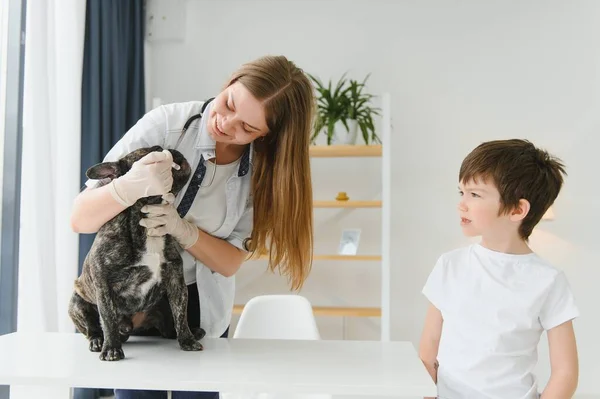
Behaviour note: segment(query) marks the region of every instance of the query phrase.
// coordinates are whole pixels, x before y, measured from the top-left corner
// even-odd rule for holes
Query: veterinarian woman
[[[157,145],[181,151],[195,171],[188,186],[184,187],[173,205],[154,206],[147,220],[148,235],[171,234],[181,245],[186,283],[192,288],[188,308],[198,310],[190,315],[190,326],[195,316],[208,337],[226,336],[232,313],[235,287],[234,276],[245,258],[268,250],[270,270],[277,269],[288,278],[291,289],[298,289],[307,277],[312,263],[313,230],[311,177],[309,159],[309,143],[314,103],[312,86],[306,75],[292,62],[281,56],[267,56],[243,65],[234,73],[221,92],[212,101],[197,101],[164,105],[151,111],[138,121],[106,155],[105,161],[114,161],[137,148]],[[72,230],[81,233],[95,233],[104,223],[143,196],[166,194],[170,189],[170,157],[161,153],[154,164],[139,165],[136,175],[124,176],[110,182],[87,181],[87,188],[75,199],[71,218]],[[115,390],[116,399],[133,398],[167,398],[167,392]],[[191,398],[216,399],[218,392],[175,392],[172,399]]]

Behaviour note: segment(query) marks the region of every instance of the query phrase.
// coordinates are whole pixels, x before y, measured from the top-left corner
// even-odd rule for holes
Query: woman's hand
[[[197,227],[192,223],[185,220],[180,217],[176,209],[172,204],[172,200],[167,200],[168,203],[159,205],[146,205],[140,210],[148,216],[140,220],[140,224],[148,229],[147,236],[162,236],[166,234],[172,235],[177,241],[183,249],[187,249],[193,246],[198,239],[199,231]]]
[[[135,162],[126,174],[114,180],[110,183],[111,189],[111,193],[116,200],[126,207],[133,205],[140,198],[156,195],[163,195],[168,193],[171,189],[173,182],[172,174],[171,170],[173,161],[172,154],[167,150],[160,152],[152,152]]]

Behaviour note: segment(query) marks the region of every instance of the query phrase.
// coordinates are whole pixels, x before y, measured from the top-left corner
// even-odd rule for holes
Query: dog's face
[[[104,179],[109,178],[113,180],[123,175],[129,171],[134,163],[148,154],[157,151],[163,151],[163,148],[159,146],[137,149],[126,155],[116,162],[106,162],[94,165],[86,171],[86,176],[91,179]],[[179,170],[171,168],[173,179],[173,183],[171,192],[176,196],[186,184],[191,174],[191,167],[183,155],[177,150],[170,149],[174,161],[180,168]]]

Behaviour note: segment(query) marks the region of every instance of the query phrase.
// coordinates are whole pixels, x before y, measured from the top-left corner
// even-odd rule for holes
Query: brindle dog
[[[104,224],[99,230],[89,252],[84,261],[82,273],[75,281],[75,288],[69,306],[69,314],[78,330],[88,338],[90,352],[100,352],[100,359],[112,361],[124,358],[122,343],[139,330],[133,330],[132,318],[137,313],[142,312],[147,315],[139,329],[157,328],[164,337],[177,338],[181,349],[188,351],[202,351],[202,344],[197,341],[204,336],[204,329],[198,328],[193,334],[188,325],[187,316],[188,291],[184,280],[182,260],[175,239],[169,235],[158,237],[146,236],[146,228],[138,224],[144,215],[140,210],[146,204],[160,204],[164,199],[160,196],[152,196],[141,199]],[[116,162],[100,163],[90,168],[85,174],[92,179],[115,179],[129,171],[134,162],[153,151],[162,151],[162,147],[154,146],[133,151]],[[180,166],[179,170],[172,168],[173,181],[172,190],[168,196],[172,199],[185,185],[191,174],[191,167],[182,154],[175,150],[170,150],[175,163]]]

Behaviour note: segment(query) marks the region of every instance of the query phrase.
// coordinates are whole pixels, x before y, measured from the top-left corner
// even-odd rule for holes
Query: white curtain
[[[78,267],[78,237],[70,228],[70,213],[74,197],[79,193],[81,93],[81,83],[85,29],[85,0],[28,0],[27,5],[24,86],[22,177],[19,267],[18,331],[30,332],[74,332],[74,327],[68,316],[67,309]],[[69,390],[60,389],[12,387],[11,398],[69,398]]]

